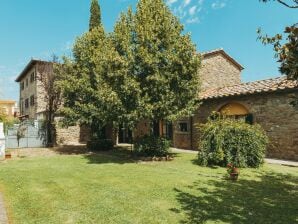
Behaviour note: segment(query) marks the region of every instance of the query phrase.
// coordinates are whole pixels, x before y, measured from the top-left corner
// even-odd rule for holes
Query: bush
[[[134,151],[137,155],[144,156],[156,156],[158,157],[165,156],[169,155],[170,151],[170,141],[162,137],[148,136],[144,136],[136,141],[134,145]]]
[[[264,131],[260,125],[250,125],[240,121],[224,118],[218,118],[214,120],[210,120],[205,124],[200,126],[199,128],[201,135],[199,143],[199,154],[198,156],[199,164],[207,166],[208,165],[216,165],[225,166],[230,163],[238,167],[258,167],[262,164],[264,160],[266,147],[268,143],[268,139]]]
[[[113,141],[110,139],[93,139],[87,142],[87,148],[92,151],[107,151],[113,149]]]

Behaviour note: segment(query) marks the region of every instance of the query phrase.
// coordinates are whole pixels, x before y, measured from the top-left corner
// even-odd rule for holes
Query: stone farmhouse
[[[274,78],[260,81],[244,83],[241,82],[241,72],[244,68],[235,60],[222,49],[219,49],[208,52],[202,53],[202,66],[199,73],[201,80],[201,92],[199,97],[202,102],[197,111],[190,118],[182,118],[173,123],[161,121],[154,126],[155,131],[164,136],[172,140],[173,147],[194,150],[198,150],[198,140],[200,134],[195,126],[204,123],[212,112],[216,111],[238,119],[242,119],[249,123],[259,123],[265,130],[270,140],[267,156],[275,158],[285,159],[298,160],[298,108],[292,103],[295,98],[298,98],[298,82],[289,80],[284,77]],[[41,119],[42,115],[45,110],[43,92],[36,78],[39,74],[36,68],[41,61],[35,60],[31,60],[24,70],[18,77],[16,81],[20,83],[20,109],[21,116],[33,119]],[[133,132],[128,130],[123,127],[118,128],[119,132],[115,133],[111,127],[106,130],[108,137],[114,140],[114,144],[123,143],[130,143],[132,136],[135,138],[149,133],[150,129],[149,121],[141,121]],[[57,142],[63,144],[77,143],[86,141],[88,133],[84,128],[77,126],[57,130]]]

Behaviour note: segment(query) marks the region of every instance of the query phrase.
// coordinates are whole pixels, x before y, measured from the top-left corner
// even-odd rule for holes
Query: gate
[[[45,147],[46,145],[46,132],[44,128],[43,127],[42,122],[35,121],[33,122],[29,121],[25,121],[20,124],[15,125],[12,127],[8,128],[6,135],[6,148],[12,149],[17,148],[34,148]],[[18,139],[18,133],[20,138]]]

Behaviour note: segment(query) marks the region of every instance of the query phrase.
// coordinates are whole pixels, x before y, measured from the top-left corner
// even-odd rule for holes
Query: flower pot
[[[237,167],[233,167],[232,169],[232,173],[236,173],[239,174],[239,169]]]
[[[239,173],[235,173],[237,172],[234,173],[230,173],[230,179],[234,181],[236,181],[238,179]]]
[[[10,154],[5,154],[5,159],[11,159],[12,157],[12,155]]]

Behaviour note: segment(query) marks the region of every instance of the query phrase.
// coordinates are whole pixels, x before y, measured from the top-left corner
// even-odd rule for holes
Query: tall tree
[[[121,109],[121,103],[118,98],[117,94],[113,90],[109,82],[109,77],[118,74],[121,68],[121,62],[119,57],[113,47],[111,40],[106,37],[102,27],[97,27],[86,33],[81,37],[77,39],[73,49],[74,59],[64,58],[64,63],[60,66],[59,71],[60,76],[64,78],[57,83],[63,91],[64,101],[64,107],[60,110],[65,117],[64,121],[69,125],[78,122],[82,124],[90,125],[93,136],[99,138],[105,138],[103,130],[104,126],[116,119]]]
[[[123,113],[119,116],[119,123],[123,123],[127,128],[133,129],[139,121],[147,116],[149,112],[145,102],[147,100],[141,95],[142,93],[141,88],[136,76],[134,75],[135,71],[134,49],[134,16],[130,7],[127,13],[122,13],[114,28],[114,31],[111,36],[115,49],[118,53],[123,63],[122,72],[113,81],[113,87],[118,94],[122,104],[123,109]]]
[[[198,72],[200,64],[200,60],[195,46],[192,42],[189,34],[183,34],[183,26],[166,5],[163,0],[140,0],[138,4],[134,20],[134,40],[132,48],[134,51],[134,70],[132,74],[136,77],[140,85],[142,92],[142,97],[146,99],[147,108],[151,111],[148,118],[154,121],[163,120],[176,120],[178,117],[190,115],[197,107],[199,86]]]
[[[90,14],[89,27],[89,31],[90,31],[96,27],[102,26],[101,25],[101,14],[100,7],[98,1],[99,0],[92,0],[90,10]]]

